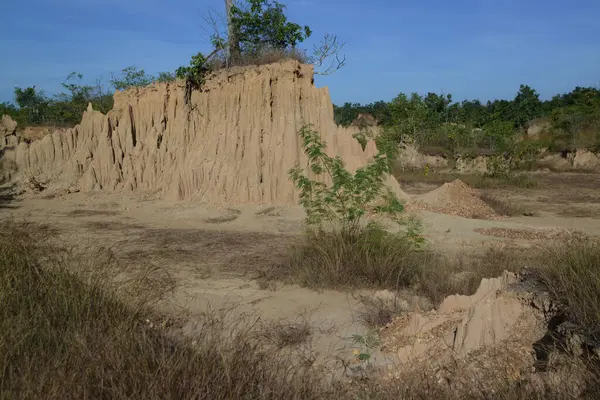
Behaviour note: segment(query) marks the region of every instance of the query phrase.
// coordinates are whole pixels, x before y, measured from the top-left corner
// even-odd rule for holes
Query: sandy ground
[[[358,317],[361,306],[358,294],[329,291],[317,292],[296,286],[266,284],[259,279],[261,270],[282,260],[294,235],[302,231],[303,211],[298,207],[249,206],[232,208],[210,206],[196,202],[167,202],[130,194],[103,194],[87,195],[79,193],[53,198],[44,198],[43,194],[32,197],[16,198],[0,193],[0,219],[12,218],[44,223],[53,227],[68,241],[89,245],[110,247],[118,257],[129,263],[151,265],[165,271],[174,279],[176,286],[166,307],[185,310],[191,317],[184,329],[194,332],[193,315],[209,307],[216,308],[235,305],[238,311],[255,313],[268,321],[307,319],[313,327],[313,333],[306,346],[324,357],[333,355],[347,360],[352,357],[351,334],[367,332]],[[515,217],[500,221],[475,220],[426,212],[420,213],[427,239],[438,249],[449,252],[480,248],[482,244],[508,239],[476,233],[477,228],[557,228],[576,229],[592,236],[600,235],[600,175],[580,174],[538,175],[541,184],[531,189],[495,189],[485,191],[508,201],[518,202],[535,214],[530,217]],[[416,184],[404,189],[411,194],[434,189],[432,185]],[[392,359],[376,353],[379,363],[393,363]],[[520,239],[512,242],[527,246],[531,241]]]

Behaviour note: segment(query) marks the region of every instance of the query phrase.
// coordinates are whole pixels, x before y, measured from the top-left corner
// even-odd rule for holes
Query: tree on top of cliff
[[[304,26],[288,21],[284,13],[285,5],[273,0],[247,0],[246,8],[239,4],[232,4],[230,11],[230,19],[235,38],[238,42],[241,52],[250,55],[258,55],[265,50],[285,50],[289,48],[295,48],[297,44],[302,42],[311,36],[312,32],[308,26]]]
[[[315,45],[311,54],[307,55],[305,50],[296,47],[312,36],[311,28],[288,20],[285,11],[286,6],[274,0],[225,0],[226,10],[226,19],[218,11],[210,10],[204,19],[206,24],[205,31],[210,36],[214,51],[205,58],[211,69],[232,66],[270,63],[278,60],[290,58],[306,63],[314,64],[316,74],[328,75],[336,71],[345,65],[345,57],[338,56],[345,43],[341,42],[336,35],[326,34],[319,44]]]
[[[240,65],[263,64],[287,58],[293,58],[314,64],[317,69],[315,74],[328,75],[345,66],[345,57],[340,58],[339,53],[344,44],[334,35],[326,34],[319,46],[314,46],[312,55],[307,57],[295,47],[311,36],[312,32],[310,27],[288,21],[284,11],[286,6],[274,0],[225,0],[227,15],[227,32],[225,33],[216,15],[211,12],[205,20],[212,26],[211,43],[215,49],[207,56],[199,52],[193,56],[188,66],[179,67],[176,72],[176,76],[186,80],[186,103],[189,101],[192,89],[201,87],[208,72],[216,68]],[[335,55],[335,60],[325,67],[325,62]]]

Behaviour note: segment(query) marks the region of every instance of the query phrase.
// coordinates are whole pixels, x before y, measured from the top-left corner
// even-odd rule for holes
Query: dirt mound
[[[529,368],[535,361],[531,353],[532,345],[544,335],[545,329],[542,316],[530,306],[531,299],[521,291],[511,289],[518,284],[517,276],[506,271],[500,278],[483,279],[476,293],[471,296],[454,295],[447,297],[437,309],[426,313],[410,313],[394,319],[381,333],[382,343],[386,352],[396,352],[400,364],[411,369],[417,365],[439,371],[441,367],[451,362],[465,362],[472,359],[482,362],[485,354],[496,354],[499,349],[508,346],[512,352],[521,354],[520,367]]]
[[[479,198],[475,190],[471,188],[461,180],[457,179],[452,182],[446,183],[437,189],[419,196],[412,198],[408,206],[408,210],[423,210],[469,218],[495,220],[500,219],[500,216],[496,214],[492,208]]]
[[[189,104],[185,103],[185,84],[181,81],[162,83],[115,93],[115,106],[106,116],[90,108],[84,113],[81,123],[74,128],[55,132],[29,144],[21,142],[17,149],[16,161],[20,171],[43,182],[52,182],[57,191],[77,184],[81,191],[103,190],[107,191],[132,190],[154,193],[161,197],[180,200],[197,198],[210,203],[242,204],[247,203],[291,204],[297,202],[298,194],[288,176],[288,170],[298,164],[307,167],[307,158],[303,153],[297,131],[304,122],[310,124],[324,137],[329,155],[340,155],[351,171],[363,165],[377,152],[373,140],[364,149],[352,136],[358,128],[345,129],[334,124],[332,105],[327,88],[316,88],[313,83],[313,67],[293,60],[262,66],[238,67],[220,71],[209,78],[202,90],[193,92]],[[401,198],[406,197],[391,175],[386,182]]]
[[[564,393],[566,398],[580,398],[586,382],[587,372],[584,362],[574,362],[574,354],[582,354],[581,338],[567,326],[561,331],[562,322],[552,329],[555,311],[549,296],[533,277],[525,273],[518,277],[506,270],[501,277],[482,280],[479,289],[471,296],[454,295],[446,298],[436,310],[425,312],[414,312],[396,318],[379,332],[383,346],[381,350],[397,354],[398,367],[387,374],[387,379],[401,384],[411,380],[436,383],[464,397],[481,398],[482,393],[493,393],[497,390],[506,390],[508,385],[539,392],[544,387],[551,393]],[[564,341],[560,345],[552,340]]]

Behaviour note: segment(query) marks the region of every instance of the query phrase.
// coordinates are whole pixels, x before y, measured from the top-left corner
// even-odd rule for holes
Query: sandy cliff
[[[302,123],[309,123],[321,134],[328,146],[328,153],[342,156],[351,171],[364,164],[377,152],[372,141],[364,151],[352,135],[357,128],[346,129],[335,125],[328,89],[314,87],[312,66],[300,64],[296,61],[287,61],[258,67],[254,66],[220,71],[209,78],[203,90],[194,92],[189,105],[184,104],[184,82],[165,83],[116,93],[114,108],[106,116],[88,107],[80,124],[71,129],[57,131],[31,144],[19,143],[16,153],[16,161],[20,172],[61,184],[65,187],[76,185],[83,191],[102,190],[135,190],[153,192],[171,199],[198,199],[219,203],[295,203],[299,195],[288,178],[288,170],[298,163],[307,165],[297,132]],[[395,192],[404,197],[397,183],[391,176],[386,182]]]

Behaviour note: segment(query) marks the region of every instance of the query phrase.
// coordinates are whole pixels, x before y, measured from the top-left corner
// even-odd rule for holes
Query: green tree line
[[[541,146],[560,148],[577,146],[600,149],[600,90],[592,87],[577,87],[569,93],[556,95],[550,100],[542,101],[536,91],[527,85],[521,85],[513,100],[495,100],[484,103],[478,100],[465,100],[461,102],[454,102],[450,94],[429,93],[424,96],[414,93],[409,95],[401,93],[390,102],[380,101],[364,105],[353,103],[346,103],[341,106],[334,105],[334,114],[337,123],[346,126],[350,125],[360,113],[367,113],[373,116],[383,128],[388,137],[398,141],[409,138],[421,147],[440,148],[448,150],[469,149],[485,149],[495,152],[510,150],[526,131],[531,121],[543,118],[550,127],[536,142]]]
[[[134,86],[146,86],[155,81],[165,81],[174,79],[174,73],[161,73],[156,77],[148,74],[142,69],[131,66],[123,69],[119,75],[111,77],[108,86],[104,84],[102,78],[97,78],[94,84],[86,84],[81,73],[73,72],[68,75],[62,84],[63,92],[49,96],[34,86],[24,88],[16,87],[14,91],[14,100],[16,104],[5,102],[0,104],[0,115],[7,114],[17,121],[20,126],[42,125],[59,126],[72,126],[80,122],[83,112],[91,102],[94,109],[107,113],[113,106],[113,90],[122,90]]]

